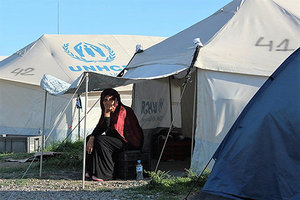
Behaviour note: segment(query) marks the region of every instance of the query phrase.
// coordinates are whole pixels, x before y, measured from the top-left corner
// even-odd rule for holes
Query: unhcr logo
[[[113,50],[108,46],[104,44],[99,43],[96,45],[90,44],[85,42],[81,42],[71,47],[69,43],[64,44],[63,47],[64,51],[70,56],[75,59],[86,62],[110,62],[114,60],[116,56]]]

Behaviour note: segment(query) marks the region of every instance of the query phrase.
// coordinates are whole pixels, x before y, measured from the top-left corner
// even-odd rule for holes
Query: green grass
[[[16,177],[20,176],[23,172],[25,172],[30,163],[26,162],[27,163],[18,163],[14,162],[10,164],[12,165],[5,165],[5,167],[0,167],[0,173],[1,173],[0,177],[5,178],[12,177]],[[4,154],[0,154],[0,164],[6,163],[5,162],[6,159],[23,159],[33,157],[34,153],[2,153]],[[34,167],[38,164],[34,163],[31,168],[36,168]]]
[[[45,169],[49,168],[50,169],[64,169],[77,170],[82,168],[82,164],[83,156],[82,157],[83,151],[83,141],[81,140],[73,142],[72,142],[68,140],[64,143],[54,143],[50,145],[44,151],[61,152],[62,154],[53,158],[51,158],[45,161]]]
[[[29,157],[33,157],[34,153],[4,153],[0,154],[0,162],[3,161],[3,162],[7,159],[24,159]]]
[[[208,172],[207,172],[199,179],[195,172],[190,171],[192,170],[187,170],[187,175],[184,177],[174,177],[167,174],[169,173],[162,171],[158,171],[157,173],[151,172],[150,173],[150,180],[149,184],[145,186],[146,188],[150,190],[154,190],[158,192],[162,192],[170,194],[175,194],[175,195],[188,193],[193,186],[195,185],[195,190],[200,190],[203,186],[208,176]]]
[[[54,173],[59,171],[68,170],[68,171],[81,170],[82,168],[82,161],[83,141],[79,141],[73,142],[67,141],[64,143],[53,143],[48,146],[45,150],[45,152],[59,152],[63,153],[54,157],[43,157],[46,159],[43,162],[43,170],[46,174],[50,172]],[[30,161],[25,163],[12,163],[11,167],[0,167],[0,173],[2,173],[0,177],[8,178],[10,174],[12,178],[13,177],[20,177],[26,170],[30,164]],[[34,153],[4,153],[0,155],[0,163],[4,163],[6,159],[23,159],[27,158],[34,157]],[[34,162],[27,173],[35,174],[36,178],[39,174],[39,162]]]
[[[184,197],[190,192],[194,194],[200,192],[200,191],[208,177],[209,173],[207,170],[200,178],[194,172],[190,170],[186,170],[186,177],[178,177],[170,176],[168,172],[160,171],[156,172],[158,173],[152,172],[146,172],[150,174],[150,179],[148,184],[139,187],[133,188],[128,189],[129,193],[130,193],[132,198],[136,198],[137,196],[144,195],[146,196],[156,194],[155,199],[162,200],[183,199],[180,197]]]
[[[27,170],[28,164],[28,163],[23,164],[23,163],[18,166],[14,167],[1,168],[0,170],[0,173],[18,173],[25,172],[26,168]]]

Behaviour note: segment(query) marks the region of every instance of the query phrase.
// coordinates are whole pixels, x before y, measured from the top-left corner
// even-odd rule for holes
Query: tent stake
[[[43,121],[42,130],[42,137],[41,148],[40,163],[40,171],[39,175],[41,178],[42,174],[42,169],[43,155],[44,143],[45,127],[46,110],[47,96],[47,91],[45,91],[44,107]]]

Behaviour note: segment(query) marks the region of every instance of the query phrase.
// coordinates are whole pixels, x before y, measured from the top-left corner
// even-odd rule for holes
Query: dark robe
[[[115,167],[115,160],[114,158],[115,154],[126,149],[141,149],[143,144],[143,132],[133,111],[131,108],[124,105],[120,102],[120,99],[118,95],[118,101],[119,103],[114,112],[112,113],[110,118],[105,117],[103,112],[99,121],[97,125],[90,136],[88,136],[87,140],[88,142],[89,137],[94,135],[94,146],[93,150],[91,154],[87,154],[86,161],[86,170],[89,175],[105,180],[110,180],[114,178],[116,174]],[[102,101],[100,102],[103,111],[104,110]]]

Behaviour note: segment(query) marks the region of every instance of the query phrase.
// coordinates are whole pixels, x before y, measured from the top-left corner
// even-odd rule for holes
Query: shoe
[[[92,180],[94,181],[98,181],[103,182],[105,180],[101,179],[100,179],[94,176],[92,176]]]

